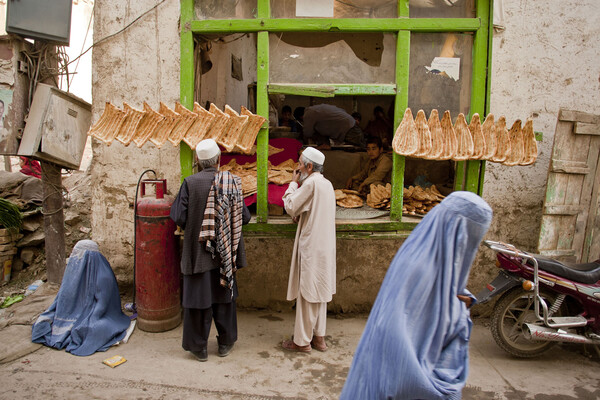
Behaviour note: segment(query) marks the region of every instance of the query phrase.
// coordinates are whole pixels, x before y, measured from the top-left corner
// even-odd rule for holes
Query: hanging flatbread
[[[194,105],[193,111],[197,116],[197,118],[188,130],[182,140],[193,150],[195,149],[197,144],[202,140],[203,140],[207,133],[210,129],[216,118],[215,114],[211,113],[195,102]]]
[[[496,152],[490,161],[501,163],[505,161],[508,157],[511,151],[511,146],[510,139],[508,131],[506,127],[506,121],[504,116],[500,116],[498,120],[495,125],[496,130],[497,142],[497,147]]]
[[[228,105],[225,105],[225,112],[230,118],[230,122],[227,129],[223,132],[217,140],[217,143],[224,147],[226,152],[231,152],[234,148],[238,141],[238,139],[243,130],[244,127],[247,122],[249,117],[245,115],[240,115]]]
[[[520,165],[530,165],[534,163],[537,158],[538,152],[537,144],[533,128],[533,123],[532,119],[528,119],[525,124],[523,128],[524,154],[523,160],[521,161]]]
[[[493,157],[497,149],[497,139],[496,130],[494,122],[494,115],[490,113],[486,118],[482,126],[482,130],[485,142],[486,142],[486,148],[484,153],[481,159],[487,160],[491,160]]]
[[[424,157],[430,153],[432,148],[432,138],[424,111],[422,109],[419,110],[415,119],[415,124],[417,129],[417,133],[419,141],[418,151],[412,156],[417,157]]]
[[[419,147],[419,141],[417,128],[410,108],[406,108],[403,118],[395,133],[392,143],[392,147],[396,153],[405,156],[411,156],[417,152]]]
[[[468,128],[464,114],[460,113],[458,116],[454,126],[454,130],[456,134],[457,138],[458,147],[455,155],[453,159],[457,161],[462,161],[470,159],[472,157],[474,148],[473,143],[473,139]]]
[[[124,102],[124,110],[126,115],[118,133],[115,139],[122,143],[123,145],[128,146],[133,139],[138,125],[144,116],[146,111],[137,110],[133,108],[128,104]]]
[[[524,148],[523,135],[521,125],[521,120],[516,120],[512,126],[509,132],[511,151],[504,164],[509,166],[513,166],[518,165],[522,162],[524,153]]]
[[[165,118],[159,122],[149,139],[157,148],[161,148],[163,144],[167,141],[171,132],[178,122],[180,115],[171,109],[166,105],[162,102],[160,102],[160,106],[158,112]]]
[[[137,126],[135,134],[133,140],[137,147],[141,148],[148,140],[154,131],[157,126],[164,118],[161,114],[155,111],[144,101],[143,106],[145,112],[144,116]]]
[[[256,115],[250,112],[246,107],[242,106],[241,109],[241,115],[248,115],[248,121],[245,126],[238,139],[238,141],[233,151],[239,152],[245,154],[251,154],[252,147],[260,130],[266,119],[260,115]]]
[[[458,145],[457,137],[451,120],[450,112],[446,110],[443,117],[441,121],[442,134],[445,140],[444,145],[444,151],[439,160],[448,160],[453,159],[457,151]]]
[[[472,117],[469,126],[469,130],[472,136],[474,149],[472,159],[482,159],[482,158],[486,151],[486,144],[481,125],[479,114],[475,113]]]
[[[187,132],[198,118],[197,114],[183,106],[177,101],[175,105],[175,112],[179,114],[179,118],[177,123],[169,135],[168,139],[174,146],[178,146],[185,136]]]
[[[203,139],[213,139],[216,141],[218,141],[220,137],[228,128],[231,121],[229,115],[220,110],[217,106],[212,103],[210,105],[209,111],[215,115],[215,120],[211,127]]]
[[[430,114],[428,122],[428,126],[431,134],[432,144],[432,148],[430,152],[424,158],[433,160],[437,160],[441,157],[444,152],[444,138],[439,117],[437,109],[433,109]]]
[[[88,132],[88,136],[92,136],[110,146],[110,145],[118,133],[125,118],[126,113],[110,103],[111,102],[106,102],[104,111],[99,120],[92,126]]]

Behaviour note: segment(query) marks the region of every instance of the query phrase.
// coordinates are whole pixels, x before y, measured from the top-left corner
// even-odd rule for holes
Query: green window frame
[[[181,22],[180,47],[180,103],[189,109],[193,109],[194,87],[194,34],[210,34],[257,33],[257,75],[256,112],[268,119],[268,93],[315,96],[352,95],[395,95],[394,127],[398,126],[408,103],[409,65],[411,33],[460,32],[470,32],[474,34],[473,44],[470,114],[478,113],[485,116],[489,111],[492,22],[492,0],[475,0],[476,14],[474,18],[409,18],[409,0],[398,0],[398,18],[355,19],[304,18],[282,19],[271,18],[270,0],[257,0],[257,13],[255,19],[195,20],[194,0],[180,0]],[[277,84],[269,85],[269,32],[308,32],[315,33],[332,31],[342,33],[393,33],[397,34],[395,84],[317,84],[311,85]],[[358,234],[362,232],[380,232],[384,235],[398,233],[413,229],[416,223],[402,222],[403,189],[405,161],[404,157],[393,153],[392,198],[389,223],[337,224],[337,231]],[[260,233],[275,233],[290,234],[296,230],[295,224],[268,224],[267,183],[268,128],[266,122],[257,136],[257,208],[256,223],[245,226],[245,231]],[[456,163],[455,190],[467,190],[481,195],[485,170],[485,161],[464,161]],[[180,152],[182,179],[192,174],[193,155],[191,149],[182,142]]]

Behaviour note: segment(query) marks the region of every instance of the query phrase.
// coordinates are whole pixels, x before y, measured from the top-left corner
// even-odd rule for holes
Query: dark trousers
[[[217,340],[219,344],[228,345],[235,343],[237,340],[237,323],[236,304],[234,299],[231,303],[221,303],[213,304],[211,308],[201,309],[184,308],[184,320],[182,346],[185,351],[198,351],[206,348],[210,332],[212,320],[214,320],[218,335]]]

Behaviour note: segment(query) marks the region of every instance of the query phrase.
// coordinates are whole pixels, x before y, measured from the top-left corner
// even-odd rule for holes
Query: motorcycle
[[[583,264],[568,264],[549,258],[524,252],[509,244],[487,240],[483,243],[497,253],[496,265],[500,270],[496,278],[476,295],[479,303],[484,303],[497,296],[501,296],[494,306],[491,321],[491,332],[497,344],[508,353],[518,357],[536,357],[560,342],[600,345],[600,259],[594,262]]]

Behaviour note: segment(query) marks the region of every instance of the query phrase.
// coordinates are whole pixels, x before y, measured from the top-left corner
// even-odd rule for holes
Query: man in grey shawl
[[[217,330],[218,355],[222,357],[229,355],[237,339],[237,325],[236,300],[238,293],[235,271],[246,265],[244,246],[240,225],[250,222],[250,213],[243,201],[241,179],[231,173],[218,171],[221,152],[215,141],[209,138],[200,142],[195,149],[201,171],[186,178],[182,184],[176,199],[172,206],[170,216],[178,226],[185,230],[181,262],[181,269],[183,276],[183,292],[182,305],[184,309],[184,322],[182,346],[185,350],[189,351],[201,361],[207,361],[207,343],[213,319]]]

